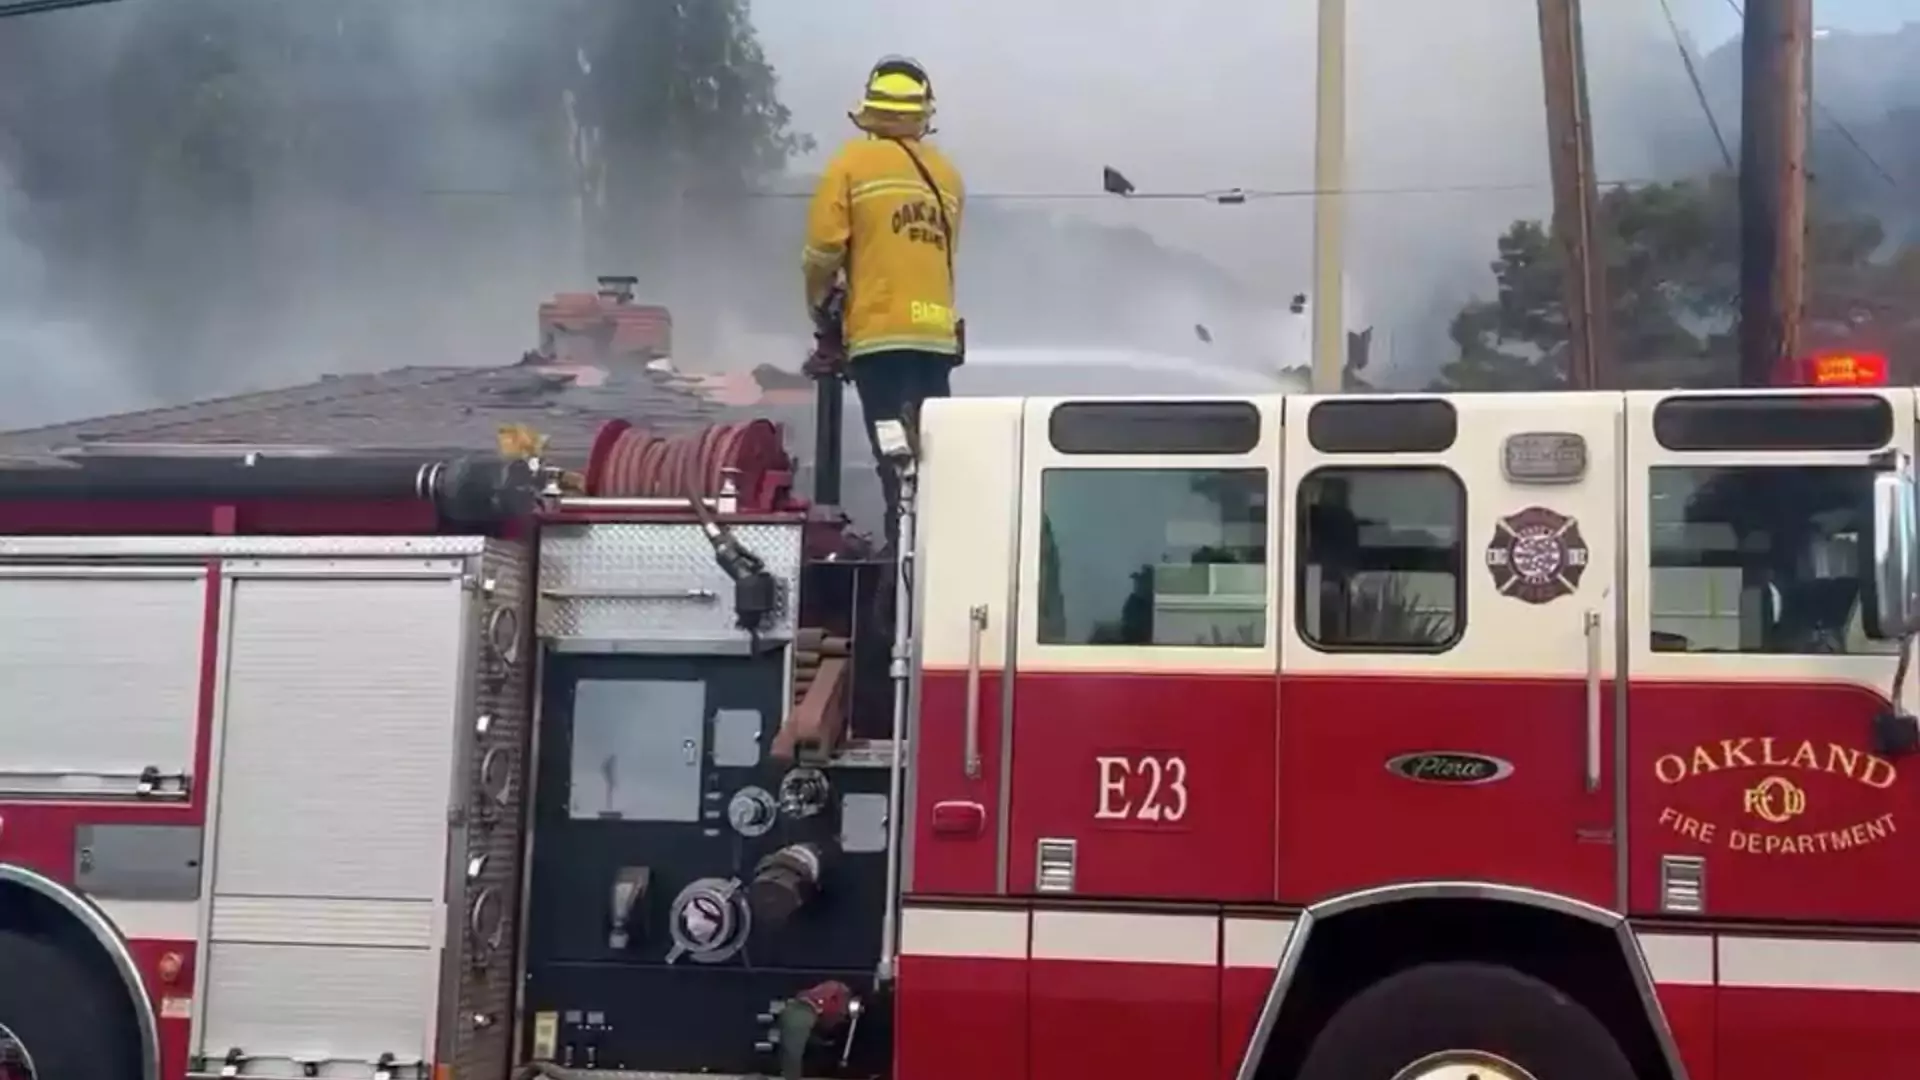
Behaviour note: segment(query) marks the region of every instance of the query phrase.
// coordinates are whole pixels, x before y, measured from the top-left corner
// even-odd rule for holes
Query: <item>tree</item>
[[[1635,383],[1649,365],[1662,365],[1662,374],[1708,368],[1724,354],[1737,283],[1732,267],[1737,256],[1732,179],[1717,176],[1709,180],[1612,189],[1602,197],[1597,214],[1611,309],[1611,331],[1624,379]],[[1441,385],[1458,390],[1549,389],[1565,385],[1568,324],[1563,302],[1564,270],[1551,229],[1537,221],[1517,221],[1500,239],[1494,264],[1495,298],[1467,304],[1453,321],[1449,331],[1460,355],[1441,371]]]
[[[600,192],[598,228],[624,234],[630,244],[662,239],[691,198],[714,192],[735,196],[757,189],[793,156],[811,148],[811,139],[791,131],[791,112],[778,100],[776,76],[753,31],[749,0],[664,0],[642,3],[573,0],[560,6],[561,24],[579,28],[567,41],[566,55],[554,55],[555,71],[575,73],[568,87],[579,124],[603,150],[597,161],[582,162],[586,170],[605,169],[605,190]]]
[[[413,282],[532,236],[559,251],[582,237],[606,237],[606,248],[570,259],[571,273],[631,271],[671,283],[673,253],[675,227],[699,243],[697,227],[676,225],[679,196],[690,190],[744,191],[781,167],[806,141],[793,133],[744,0],[457,0],[331,0],[326,4],[263,4],[255,0],[174,0],[23,20],[0,41],[0,169],[23,186],[30,214],[15,225],[53,259],[60,279],[83,282],[155,391],[168,398],[231,390],[285,340],[281,312],[308,315],[321,304],[392,304],[343,321],[366,323],[397,316],[410,302],[377,282]],[[292,203],[312,213],[302,235],[332,242],[302,247],[281,225]],[[444,194],[461,187],[514,198]],[[572,137],[590,125],[591,154]],[[527,260],[529,252],[502,249],[502,260]],[[302,345],[324,357],[328,342]]]
[[[753,30],[749,0],[572,0],[558,5],[561,25],[579,28],[551,58],[553,71],[568,75],[568,82],[547,96],[565,111],[573,153],[585,262],[597,269],[619,265],[640,276],[641,289],[670,303],[739,294],[742,283],[728,278],[724,269],[766,260],[735,257],[760,240],[753,215],[739,213],[739,200],[782,171],[792,156],[812,149],[812,139],[791,129],[791,112],[778,100],[776,75]],[[711,302],[676,304],[681,339],[698,341],[707,329],[698,320],[717,315]]]
[[[1888,108],[1878,115],[1869,114],[1848,120],[1844,131],[1830,122],[1816,122],[1810,134],[1809,156],[1813,164],[1813,182],[1810,194],[1817,205],[1873,214],[1887,226],[1889,233],[1906,244],[1920,242],[1920,219],[1912,189],[1920,180],[1920,79],[1916,79],[1915,104]]]
[[[1598,216],[1610,304],[1610,332],[1624,384],[1647,387],[1727,385],[1735,379],[1735,322],[1738,306],[1737,185],[1731,176],[1717,175],[1702,179],[1611,190],[1601,197]],[[1568,325],[1562,299],[1564,272],[1550,228],[1537,221],[1516,221],[1498,241],[1498,258],[1491,264],[1496,286],[1494,298],[1468,303],[1449,327],[1458,355],[1441,370],[1437,388],[1455,390],[1541,390],[1565,387]],[[1817,207],[1810,225],[1810,320],[1831,322],[1869,296],[1894,305],[1900,276],[1916,252],[1891,261],[1880,257],[1886,235],[1876,220]],[[1920,308],[1910,291],[1899,304]]]

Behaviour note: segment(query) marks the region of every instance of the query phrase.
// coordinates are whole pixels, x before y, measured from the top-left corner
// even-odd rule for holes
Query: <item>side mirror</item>
[[[1913,475],[1904,467],[1875,474],[1871,498],[1873,502],[1871,594],[1864,605],[1865,629],[1870,638],[1898,641],[1920,628],[1920,553],[1920,500]]]

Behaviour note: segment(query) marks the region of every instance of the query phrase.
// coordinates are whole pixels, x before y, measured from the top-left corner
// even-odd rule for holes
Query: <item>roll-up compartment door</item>
[[[206,603],[206,572],[200,567],[75,565],[0,567],[0,610],[10,614],[0,622],[0,683],[7,703],[0,713],[0,793],[33,795],[134,796],[144,773],[163,779],[162,793],[183,791],[194,760]]]
[[[343,578],[305,575],[289,567],[259,577],[235,572],[230,601],[212,864],[212,899],[197,1046],[216,1061],[237,1047],[249,1061],[243,1075],[300,1075],[301,1061],[326,1061],[322,1075],[363,1076],[384,1053],[401,1062],[431,1059],[447,920],[450,783],[464,723],[461,717],[470,621],[459,561],[408,562],[410,572]]]

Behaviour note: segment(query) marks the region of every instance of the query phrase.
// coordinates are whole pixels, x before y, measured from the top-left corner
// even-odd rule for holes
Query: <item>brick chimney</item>
[[[636,277],[624,275],[604,275],[597,278],[598,290],[593,293],[560,293],[538,307],[539,346],[528,358],[528,362],[570,366],[589,365],[606,368],[640,366],[672,355],[672,318],[666,307],[635,303]]]

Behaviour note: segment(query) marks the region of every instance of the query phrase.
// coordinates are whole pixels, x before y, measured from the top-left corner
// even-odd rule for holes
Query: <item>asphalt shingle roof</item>
[[[0,456],[16,457],[99,444],[293,446],[375,450],[484,451],[494,449],[502,425],[523,423],[549,438],[548,457],[564,463],[582,463],[596,431],[608,420],[623,419],[667,433],[685,430],[720,419],[724,408],[683,377],[634,365],[587,368],[521,364],[497,368],[405,367],[378,373],[331,376],[305,385],[0,434]]]

